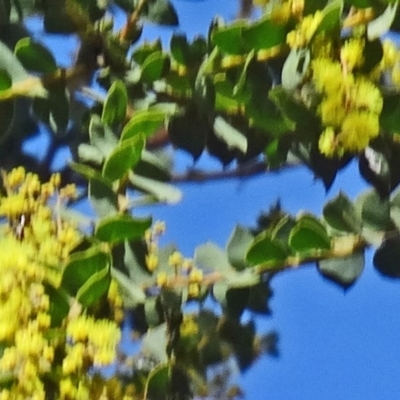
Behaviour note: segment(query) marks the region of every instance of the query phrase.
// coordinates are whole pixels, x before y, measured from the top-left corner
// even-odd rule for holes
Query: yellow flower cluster
[[[379,115],[383,106],[382,94],[376,85],[365,77],[358,77],[349,72],[359,63],[351,59],[347,48],[342,53],[342,62],[332,60],[328,58],[317,58],[312,63],[312,79],[316,89],[322,96],[318,111],[325,129],[319,138],[319,148],[321,153],[329,157],[336,155],[341,155],[345,152],[351,152],[355,153],[363,150],[379,133]],[[356,46],[353,42],[349,47]]]
[[[301,48],[307,46],[310,42],[323,18],[323,14],[321,10],[317,10],[315,14],[308,15],[301,19],[295,30],[293,30],[287,34],[286,40],[288,45],[292,48]]]
[[[150,229],[146,231],[145,235],[145,239],[147,244],[148,249],[148,253],[145,258],[147,268],[152,273],[158,266],[159,261],[158,254],[158,241],[160,237],[164,234],[166,229],[164,221],[157,221]]]

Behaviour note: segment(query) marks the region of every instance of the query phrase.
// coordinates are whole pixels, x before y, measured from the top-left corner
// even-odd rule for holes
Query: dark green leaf
[[[60,288],[56,288],[49,284],[44,284],[46,294],[49,298],[49,310],[48,312],[51,318],[51,327],[60,327],[64,319],[68,315],[70,308],[69,299],[67,295]]]
[[[55,87],[49,90],[49,96],[48,100],[49,104],[49,123],[55,133],[65,133],[68,126],[69,120],[69,101],[65,87],[61,86],[62,87]]]
[[[177,13],[173,5],[167,0],[148,0],[146,3],[147,7],[145,9],[145,16],[149,21],[159,25],[178,26],[179,22]]]
[[[10,133],[10,128],[13,122],[15,113],[15,101],[13,100],[9,100],[7,101],[2,101],[0,105],[0,138],[3,139]]]
[[[313,37],[315,37],[321,33],[329,34],[333,30],[340,28],[341,19],[343,10],[343,0],[334,0],[329,2],[323,10],[323,18],[315,32]]]
[[[134,218],[129,215],[118,215],[102,218],[97,224],[95,232],[95,236],[98,240],[112,244],[113,244],[127,240],[135,240],[143,237],[145,232],[151,225],[151,218]]]
[[[170,155],[162,150],[156,150],[152,152],[143,149],[140,161],[134,169],[134,173],[144,177],[163,182],[170,181],[171,177],[171,168],[172,168]]]
[[[144,398],[150,400],[156,400],[160,399],[169,398],[169,393],[171,392],[170,375],[170,366],[166,365],[161,365],[152,370],[148,377],[148,379],[146,383],[145,396]]]
[[[353,284],[359,277],[363,271],[365,262],[364,257],[364,253],[362,252],[345,257],[323,260],[319,261],[318,266],[319,271],[323,276],[336,283],[342,287],[347,288]]]
[[[132,59],[137,63],[140,65],[148,58],[151,54],[161,52],[162,50],[162,46],[160,40],[157,40],[153,42],[144,42],[140,47],[136,48],[132,55]]]
[[[138,135],[142,135],[146,138],[157,132],[157,131],[163,124],[165,120],[166,116],[165,112],[154,109],[148,110],[141,110],[137,111],[127,124],[124,127],[121,134],[121,140],[125,140],[133,137]]]
[[[76,298],[84,307],[88,307],[96,303],[100,298],[106,294],[109,288],[111,280],[109,267],[95,273],[81,286],[76,294]]]
[[[360,219],[352,202],[341,192],[338,196],[326,203],[323,210],[323,215],[326,222],[334,229],[340,231],[353,233],[357,234],[361,232],[362,224]]]
[[[70,295],[75,296],[83,285],[94,275],[99,272],[109,268],[111,263],[109,255],[102,252],[97,247],[92,247],[85,251],[78,252],[71,255],[69,261],[65,267],[62,276],[61,287],[69,293]]]
[[[170,44],[171,54],[175,62],[182,65],[187,66],[191,60],[190,47],[187,41],[186,35],[180,34],[174,34],[171,39]]]
[[[400,278],[400,239],[397,235],[396,237],[390,238],[384,241],[382,245],[378,248],[373,258],[374,265],[379,272],[383,275],[387,277],[394,278]]]
[[[248,52],[250,48],[246,46],[243,37],[243,33],[245,29],[248,25],[248,23],[243,21],[238,21],[228,26],[217,28],[212,32],[211,39],[214,45],[218,46],[222,52],[229,54],[236,55],[242,55]]]
[[[232,289],[227,283],[223,282],[219,282],[214,285],[212,290],[213,296],[220,304],[223,309],[225,314],[232,318],[239,318],[245,309],[249,299],[250,290],[248,287],[240,288],[236,288]]]
[[[103,108],[101,119],[102,123],[108,126],[113,126],[122,123],[125,119],[128,101],[128,96],[126,88],[123,82],[118,80],[113,83],[108,91],[106,99]]]
[[[380,115],[380,126],[386,131],[393,134],[400,132],[400,94],[392,94],[384,96],[383,108]]]
[[[146,58],[141,67],[142,70],[141,77],[144,83],[152,83],[155,81],[160,79],[166,75],[169,71],[170,65],[170,61],[167,55],[161,52],[154,52]]]
[[[118,145],[110,154],[106,159],[103,167],[102,174],[107,180],[112,181],[119,179],[139,162],[142,151],[144,147],[145,141],[142,135],[138,135],[128,139],[121,141]]]
[[[385,231],[390,230],[394,228],[393,222],[391,221],[390,214],[390,203],[388,199],[381,199],[379,195],[376,190],[372,189],[365,192],[358,196],[355,203],[356,208],[359,210],[363,223],[365,226],[378,231]]]
[[[247,252],[246,257],[247,262],[253,265],[261,265],[266,268],[271,269],[282,267],[289,253],[285,245],[277,239],[272,237],[268,232],[263,232],[257,236],[251,244]]]
[[[246,253],[248,248],[250,244],[254,238],[253,234],[247,229],[239,225],[237,225],[231,234],[230,238],[228,239],[227,250],[228,258],[230,263],[235,269],[239,271],[245,269],[247,265],[246,258]]]
[[[8,89],[12,86],[12,80],[10,75],[4,70],[0,70],[0,91],[2,91]]]
[[[40,43],[34,42],[31,38],[27,37],[18,41],[15,47],[15,53],[18,58],[26,69],[41,73],[54,73],[57,69],[57,65],[55,60],[52,54],[43,46]]]
[[[329,250],[331,247],[331,243],[330,238],[327,233],[326,229],[318,219],[310,215],[303,215],[297,222],[290,233],[289,240],[289,246],[296,252],[309,254],[311,252],[322,250]]]

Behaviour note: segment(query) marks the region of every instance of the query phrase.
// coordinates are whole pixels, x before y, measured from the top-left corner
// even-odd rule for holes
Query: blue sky
[[[249,400],[400,400],[400,291],[398,282],[383,278],[373,269],[370,251],[366,256],[367,261],[364,273],[356,285],[346,292],[321,278],[313,265],[285,273],[273,280],[272,285],[275,294],[271,302],[273,317],[256,319],[261,332],[276,329],[280,335],[279,347],[281,355],[279,359],[263,358],[243,376],[238,378]],[[166,241],[175,242],[186,256],[192,255],[195,246],[209,240],[223,246],[235,224],[252,225],[260,211],[269,207],[279,197],[285,210],[295,213],[301,210],[308,210],[319,214],[326,199],[333,197],[342,189],[352,199],[367,186],[359,178],[357,166],[352,163],[337,179],[330,192],[326,195],[322,184],[314,180],[311,173],[302,168],[298,168],[243,180],[233,180],[199,184],[181,184],[184,195],[182,202],[175,206],[150,208],[155,217],[167,221]],[[206,33],[212,17],[218,14],[229,20],[235,15],[238,5],[234,0],[206,0],[202,1],[174,0],[182,23],[178,30],[189,34]],[[58,55],[64,63],[68,63],[76,42],[63,40],[64,46]],[[180,154],[178,160],[179,168],[184,169],[192,165],[190,158]],[[146,38],[156,38],[161,33],[154,27],[145,27]],[[53,49],[60,46],[59,37],[52,37],[48,43]],[[205,157],[200,161],[203,166],[221,168]],[[164,39],[172,32],[168,28],[161,31]]]

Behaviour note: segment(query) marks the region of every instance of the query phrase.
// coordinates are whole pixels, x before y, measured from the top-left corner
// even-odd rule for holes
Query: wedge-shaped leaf
[[[207,243],[200,245],[195,249],[194,258],[195,264],[202,268],[209,269],[214,271],[225,272],[231,272],[232,270],[226,251],[222,249],[215,244],[211,242],[207,242]]]
[[[329,259],[319,261],[318,266],[319,271],[323,276],[339,285],[344,288],[348,288],[358,279],[362,272],[364,268],[365,261],[363,251],[355,254],[345,257]]]
[[[128,96],[126,88],[123,82],[117,79],[111,86],[108,91],[106,99],[103,108],[101,119],[102,123],[108,126],[113,126],[122,123],[126,115],[127,106],[128,102]]]
[[[89,126],[89,131],[90,143],[97,148],[103,157],[107,157],[118,144],[118,140],[110,128],[104,125],[98,115],[93,115],[90,121]]]
[[[237,225],[231,234],[227,244],[227,250],[228,258],[230,263],[235,269],[239,271],[245,269],[247,265],[246,258],[246,253],[248,248],[250,244],[254,238],[253,234],[247,229],[239,225]]]
[[[286,43],[286,35],[288,30],[285,24],[279,24],[275,23],[268,17],[262,19],[259,21],[250,25],[248,28],[243,30],[242,35],[243,39],[248,47],[256,51],[261,50],[269,49],[273,47],[281,45]]]
[[[338,196],[326,203],[323,209],[323,215],[326,222],[334,229],[340,231],[354,233],[360,233],[362,226],[362,222],[357,213],[356,209],[351,201],[341,192]]]
[[[166,398],[171,391],[170,371],[171,367],[166,364],[155,367],[150,373],[147,380],[145,390],[145,399],[161,399]]]
[[[217,137],[226,143],[229,149],[235,148],[239,150],[244,154],[247,150],[247,139],[242,133],[237,130],[224,119],[220,115],[214,119],[214,132]]]
[[[168,73],[170,65],[170,61],[167,55],[162,52],[157,52],[148,56],[141,66],[142,70],[141,76],[142,80],[146,83],[152,83],[155,81],[160,79]]]
[[[4,70],[0,70],[0,91],[2,91],[8,89],[12,86],[12,81],[11,77],[8,73],[8,72]]]
[[[388,199],[381,199],[377,191],[372,189],[363,193],[357,197],[355,204],[356,209],[359,211],[364,225],[376,231],[385,231],[393,229],[394,225],[390,216],[390,203]]]
[[[250,245],[247,252],[246,257],[247,262],[252,265],[261,265],[266,268],[272,268],[270,269],[278,268],[282,266],[289,253],[285,245],[277,239],[271,237],[270,233],[266,232],[263,232],[256,237]]]
[[[147,354],[155,359],[159,363],[167,362],[168,360],[166,350],[168,342],[168,338],[167,327],[165,323],[157,327],[148,330],[142,341],[142,350],[144,354]]]
[[[144,149],[142,152],[140,161],[135,168],[134,172],[141,176],[142,176],[159,181],[170,181],[171,177],[172,161],[170,154],[163,150],[155,150],[151,152]]]
[[[26,79],[30,76],[29,75],[21,63],[12,51],[10,51],[8,47],[0,41],[0,55],[1,53],[0,62],[0,70],[4,70],[11,77],[13,82],[20,81]]]
[[[292,217],[289,215],[284,215],[279,221],[276,225],[271,234],[271,237],[279,239],[282,243],[288,244],[289,242],[289,238],[292,230],[296,224],[296,220]]]
[[[72,169],[85,177],[89,182],[89,201],[99,217],[105,217],[118,212],[118,203],[117,194],[112,190],[111,183],[95,170],[83,164],[71,163],[70,165]]]
[[[343,0],[334,0],[329,2],[326,7],[322,11],[323,17],[319,25],[314,34],[314,37],[323,32],[327,34],[331,31],[340,28],[342,14],[344,2]]]
[[[135,50],[132,55],[132,59],[137,63],[140,65],[147,59],[147,57],[154,53],[162,51],[162,47],[161,42],[159,39],[153,42],[145,42],[140,46],[138,46]]]
[[[400,278],[400,239],[397,235],[396,237],[390,238],[384,241],[382,245],[377,249],[373,258],[373,263],[376,269],[383,275],[392,278]]]
[[[179,22],[178,15],[172,3],[167,0],[150,0],[145,3],[146,6],[144,14],[147,19],[152,22],[159,25],[174,26],[178,26]]]
[[[167,203],[168,204],[176,204],[181,200],[182,196],[182,192],[176,187],[167,183],[161,182],[141,176],[133,173],[129,175],[129,179],[132,185],[136,188],[146,193],[153,195],[158,201]]]
[[[49,308],[48,313],[51,318],[51,327],[59,327],[62,323],[64,319],[68,315],[70,308],[69,299],[67,295],[64,291],[49,284],[44,284],[46,294],[49,298]]]
[[[310,215],[303,215],[297,222],[290,233],[289,240],[289,245],[295,252],[308,254],[311,252],[323,250],[329,250],[331,247],[331,240],[327,233],[325,226],[316,218]]]
[[[113,244],[127,240],[135,240],[143,237],[145,232],[151,225],[152,219],[150,218],[134,218],[129,215],[117,215],[114,216],[102,218],[96,226],[95,237],[101,241]]]
[[[100,300],[100,298],[106,294],[109,288],[111,280],[109,267],[95,273],[80,287],[76,295],[76,298],[83,307],[88,307],[94,304]]]
[[[112,267],[111,272],[112,277],[118,282],[119,290],[123,298],[124,306],[127,308],[134,308],[139,304],[143,304],[146,299],[146,295],[143,289],[135,282],[124,274]]]
[[[120,178],[130,170],[139,162],[141,154],[145,144],[145,141],[142,135],[138,135],[120,142],[116,148],[112,151],[105,161],[102,172],[103,176],[110,181],[114,181]]]
[[[188,43],[186,35],[180,34],[174,34],[171,39],[170,44],[171,54],[175,62],[182,65],[187,66],[191,61],[191,51],[190,46]]]
[[[34,42],[31,38],[27,37],[26,38],[20,39],[16,45],[14,50],[15,54],[21,62],[26,69],[36,72],[43,73],[54,73],[57,69],[57,65],[55,60],[52,54],[44,46],[37,42]]]
[[[166,113],[162,111],[150,109],[151,110],[141,110],[137,111],[127,124],[124,127],[121,134],[121,140],[126,140],[138,135],[142,135],[146,138],[157,132],[158,129],[162,126],[164,122],[166,117]]]
[[[241,55],[247,53],[250,49],[245,43],[243,36],[243,32],[247,27],[249,23],[242,21],[238,21],[228,26],[217,28],[212,32],[211,39],[214,45],[218,46],[221,51],[228,54],[237,55]]]
[[[388,4],[388,5],[384,12],[378,17],[369,23],[367,27],[367,35],[369,40],[371,40],[379,38],[390,30],[390,28],[396,16],[397,9],[398,5],[398,0],[393,2]]]
[[[111,261],[109,255],[102,252],[96,247],[92,247],[85,251],[75,253],[71,255],[69,261],[63,270],[61,286],[66,292],[73,296],[77,294],[80,288],[94,275],[110,267]]]

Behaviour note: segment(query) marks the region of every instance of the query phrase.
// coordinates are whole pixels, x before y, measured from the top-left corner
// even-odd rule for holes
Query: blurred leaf
[[[345,289],[351,286],[359,277],[363,271],[365,262],[364,257],[364,253],[362,252],[345,257],[322,260],[318,262],[318,270],[323,276],[339,285]]]
[[[145,394],[145,399],[150,400],[159,400],[169,398],[169,394],[171,390],[170,377],[170,365],[162,365],[158,366],[151,371],[149,375],[146,383]]]
[[[272,292],[270,288],[266,282],[259,282],[259,283],[251,287],[250,290],[249,298],[247,307],[250,311],[255,312],[259,314],[267,315],[272,314],[268,304],[269,300],[272,296]]]
[[[303,80],[307,72],[308,73],[311,55],[310,54],[310,50],[306,48],[306,49],[301,48],[299,49],[292,49],[287,57],[283,67],[282,72],[281,80],[283,88],[290,91],[295,90],[298,86]]]
[[[104,103],[101,119],[101,122],[109,127],[122,123],[125,119],[128,101],[128,96],[126,88],[123,82],[117,79],[111,86],[107,93],[106,99]]]
[[[249,48],[246,45],[243,38],[243,33],[248,24],[246,21],[241,20],[233,23],[225,27],[221,27],[214,29],[211,35],[211,39],[213,44],[219,47],[221,51],[228,54],[237,55],[242,55],[248,52]]]
[[[49,284],[45,283],[44,282],[45,292],[49,299],[49,308],[48,312],[51,318],[51,328],[60,327],[63,322],[64,318],[68,315],[70,308],[69,299],[65,292],[59,288],[56,288]]]
[[[334,229],[340,231],[353,233],[357,234],[361,232],[362,224],[360,219],[352,202],[348,199],[346,195],[341,192],[334,198],[326,203],[323,209],[323,215],[326,222]]]
[[[376,269],[383,275],[390,278],[400,278],[400,237],[396,236],[385,240],[381,246],[377,249],[373,258],[373,263]]]
[[[134,173],[129,176],[130,183],[136,188],[146,193],[153,195],[158,201],[167,203],[168,204],[176,204],[181,200],[182,196],[182,192],[178,188],[174,186],[169,184],[144,177]]]
[[[398,5],[398,1],[388,4],[384,12],[375,19],[368,23],[367,30],[367,36],[369,40],[371,40],[379,38],[390,30],[390,28],[396,16],[397,9]]]
[[[247,262],[253,265],[257,265],[262,264],[264,268],[272,269],[283,266],[285,260],[289,254],[287,249],[285,245],[276,238],[272,238],[269,232],[263,232],[257,236],[250,245],[247,252],[246,257]]]
[[[163,124],[165,120],[166,116],[165,112],[154,109],[148,110],[140,110],[135,112],[133,116],[129,121],[124,127],[121,134],[121,140],[125,140],[138,135],[142,135],[146,138],[157,132],[157,131]]]
[[[12,86],[12,80],[10,75],[4,70],[0,70],[0,91],[2,91],[8,89]]]
[[[390,203],[388,199],[381,199],[379,195],[376,190],[372,189],[365,192],[358,196],[356,200],[355,205],[356,209],[358,209],[362,219],[363,224],[374,230],[381,231],[386,231],[391,230],[395,228],[390,216]]]
[[[231,288],[228,283],[222,282],[218,282],[214,284],[212,290],[213,296],[220,304],[224,311],[224,313],[228,315],[228,317],[236,319],[240,317],[244,311],[248,302],[250,291],[249,287],[237,288]]]
[[[100,298],[106,294],[109,288],[111,280],[109,267],[95,273],[80,287],[76,294],[76,298],[83,307],[88,307],[98,302]]]
[[[112,267],[111,272],[112,277],[118,282],[119,290],[123,298],[123,302],[125,307],[130,309],[138,305],[144,303],[146,299],[146,295],[142,288],[136,283],[131,279],[124,274]]]
[[[235,269],[239,271],[244,269],[247,267],[246,256],[247,249],[254,238],[253,234],[247,229],[237,224],[230,236],[228,240],[227,247],[227,251],[229,262]]]
[[[245,136],[231,125],[227,123],[225,119],[220,116],[217,116],[214,121],[214,132],[218,138],[224,141],[227,145],[229,149],[235,148],[239,150],[243,153],[246,153],[247,149],[247,140]]]
[[[111,263],[109,255],[105,254],[95,247],[92,247],[85,251],[77,252],[71,255],[67,264],[64,269],[62,274],[61,287],[67,291],[71,296],[75,296],[79,290],[91,277],[105,269],[108,270]]]
[[[59,133],[61,134],[65,133],[69,123],[69,99],[67,95],[65,87],[62,85],[59,87],[55,87],[49,90],[49,95],[48,99],[49,105],[49,123],[55,133]]]
[[[108,157],[112,151],[118,144],[118,140],[111,129],[108,127],[103,125],[99,116],[93,115],[90,120],[89,127],[89,135],[91,144],[97,148],[103,157]]]
[[[146,2],[146,6],[144,14],[149,21],[159,25],[178,26],[179,22],[177,13],[173,5],[167,0],[149,0]]]
[[[196,247],[194,255],[194,260],[195,264],[203,268],[224,273],[232,271],[232,268],[229,262],[227,253],[219,247],[211,242],[206,243]]]
[[[273,229],[271,233],[271,237],[279,239],[282,243],[287,244],[289,244],[289,238],[293,229],[296,224],[296,220],[289,215],[284,215],[283,217],[279,219],[279,220]]]
[[[161,79],[163,77],[168,73],[170,66],[170,61],[168,56],[160,51],[161,52],[156,52],[149,55],[145,60],[141,66],[141,78],[143,82],[148,83],[152,83],[157,80]]]
[[[129,215],[117,215],[103,218],[99,221],[96,227],[94,236],[101,241],[113,244],[127,240],[135,240],[143,237],[145,232],[151,225],[152,219],[150,218],[134,218]]]
[[[362,73],[369,74],[378,66],[381,61],[383,57],[383,49],[382,42],[380,38],[373,40],[366,40],[363,50],[363,63],[360,69]]]
[[[43,73],[54,73],[57,69],[57,65],[55,60],[53,56],[44,46],[37,42],[34,42],[32,38],[27,37],[19,40],[15,47],[15,54],[21,62],[26,69],[36,72]]]
[[[167,327],[165,323],[157,327],[149,329],[143,338],[142,343],[142,352],[154,358],[159,363],[163,363],[168,361],[166,350],[168,341],[167,334]]]
[[[10,132],[9,128],[10,128],[13,122],[15,114],[15,101],[13,100],[10,100],[6,101],[2,101],[0,107],[0,139],[4,139]]]
[[[322,33],[329,34],[333,30],[339,30],[340,26],[343,9],[344,1],[342,0],[334,0],[329,2],[322,11],[323,17],[320,23],[313,36],[315,38],[318,34]]]
[[[6,72],[11,78],[13,82],[21,81],[28,78],[29,75],[21,63],[12,51],[9,50],[7,46],[0,41],[0,55],[1,53],[0,62],[0,69]]]
[[[383,97],[383,108],[380,115],[380,126],[386,131],[390,133],[396,133],[400,131],[400,94],[388,94]]]
[[[172,160],[169,154],[162,150],[156,150],[151,152],[144,149],[142,152],[141,159],[134,169],[134,173],[144,177],[152,179],[158,181],[170,181],[171,177]]]
[[[132,59],[137,63],[141,66],[144,62],[151,54],[160,52],[162,51],[162,47],[161,43],[159,39],[155,40],[157,41],[151,42],[145,42],[136,48],[132,55]]]
[[[126,173],[133,168],[139,162],[145,143],[145,141],[142,135],[138,135],[128,139],[121,141],[118,145],[109,155],[106,159],[103,167],[102,174],[104,177],[110,181],[114,181],[121,178]]]
[[[289,246],[298,253],[307,253],[320,250],[329,250],[331,247],[331,242],[324,225],[316,218],[311,215],[303,215],[296,223],[290,233],[289,240]]]

